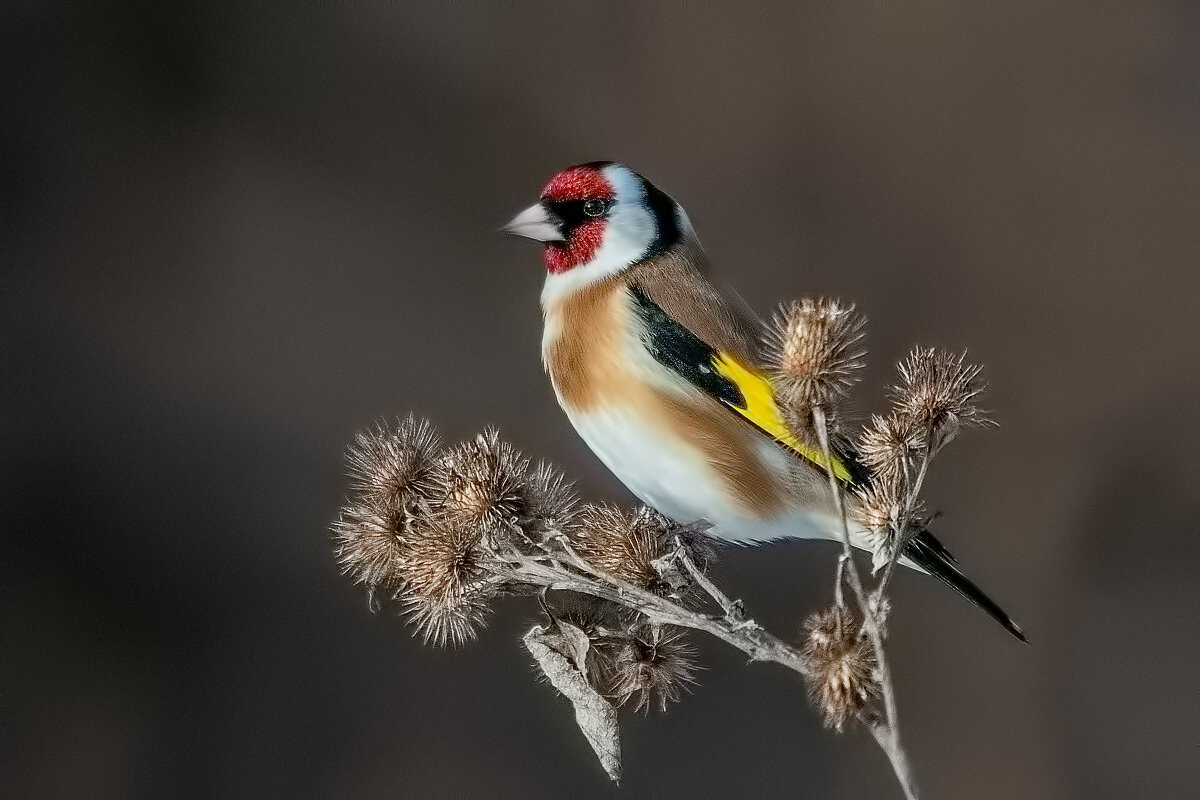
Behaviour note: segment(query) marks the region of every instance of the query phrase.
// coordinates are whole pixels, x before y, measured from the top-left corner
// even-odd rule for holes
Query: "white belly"
[[[712,525],[712,534],[726,540],[746,544],[786,538],[835,538],[834,519],[829,515],[796,509],[765,518],[749,514],[742,505],[729,498],[727,487],[712,471],[703,455],[689,444],[647,425],[637,413],[618,406],[606,411],[574,415],[567,412],[578,433],[607,467],[642,502],[682,524],[703,520]],[[762,456],[767,459],[787,459],[787,455],[764,438]]]

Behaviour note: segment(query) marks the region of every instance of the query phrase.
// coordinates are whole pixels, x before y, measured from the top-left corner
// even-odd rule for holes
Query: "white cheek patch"
[[[613,188],[614,202],[609,212],[601,245],[589,262],[561,273],[548,274],[542,294],[543,305],[547,305],[582,288],[623,270],[644,257],[658,237],[657,223],[653,214],[647,205],[644,184],[631,170],[619,165],[609,165],[603,169],[603,175]]]
[[[622,263],[627,266],[643,258],[658,236],[657,224],[654,216],[647,204],[644,182],[625,167],[613,165],[604,169],[604,176],[613,188],[615,202],[609,213],[604,240],[594,260],[609,263]]]

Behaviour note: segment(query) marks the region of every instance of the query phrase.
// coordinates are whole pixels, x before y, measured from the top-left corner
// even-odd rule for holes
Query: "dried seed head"
[[[835,606],[809,617],[804,624],[805,640],[802,653],[808,673],[806,679],[811,698],[820,711],[826,726],[840,730],[862,710],[881,699],[881,691],[876,674],[876,660],[870,642],[860,635],[860,627],[847,609]]]
[[[518,522],[527,536],[541,542],[555,533],[570,535],[576,524],[578,500],[572,485],[560,471],[547,462],[539,462],[529,473],[524,487],[523,510]]]
[[[847,504],[847,510],[852,520],[865,529],[873,558],[873,570],[877,572],[890,561],[901,532],[907,532],[924,513],[924,503],[918,499],[914,502],[913,513],[906,518],[905,514],[907,499],[904,493],[902,477],[877,477],[868,485],[856,487],[852,490],[852,501]]]
[[[506,536],[518,528],[530,539],[540,540],[552,532],[569,530],[574,523],[576,499],[572,486],[558,470],[545,462],[534,466],[507,442],[501,440],[496,429],[489,429],[472,440],[447,451],[435,472],[435,514],[449,524],[483,529],[490,536]]]
[[[873,416],[871,422],[863,429],[858,442],[858,454],[863,463],[867,465],[876,479],[903,482],[910,474],[925,451],[928,428],[921,425],[910,416],[892,413],[886,416]]]
[[[455,527],[490,529],[501,523],[515,521],[524,511],[524,491],[527,480],[528,462],[515,448],[500,439],[497,429],[488,429],[472,440],[458,445],[445,453],[437,465],[434,511],[440,519]]]
[[[438,439],[428,424],[411,417],[392,426],[381,423],[357,436],[346,452],[353,488],[333,528],[343,569],[373,593],[383,591],[405,602],[408,617],[427,643],[458,645],[474,637],[490,610],[490,602],[501,593],[526,593],[532,589],[497,564],[492,553],[499,541],[518,544],[530,541],[517,532],[531,532],[543,539],[549,531],[571,529],[575,496],[560,472],[545,463],[534,467],[492,429],[438,456]]]
[[[350,500],[341,510],[332,527],[334,535],[336,555],[343,572],[351,577],[356,584],[366,587],[373,607],[379,594],[392,594],[402,585],[407,539],[409,535],[408,518],[403,510],[379,512],[372,505]]]
[[[406,542],[411,536],[412,511],[432,489],[432,478],[439,437],[428,422],[411,416],[403,420],[377,422],[374,427],[358,432],[346,450],[346,462],[351,482],[347,500],[332,526],[338,559],[345,573],[367,588],[373,604],[377,593],[394,593],[402,583]]]
[[[592,565],[611,576],[664,596],[672,594],[673,588],[654,565],[655,561],[673,553],[677,547],[677,537],[698,567],[703,571],[714,558],[712,547],[702,535],[687,527],[681,526],[646,506],[630,511],[606,504],[590,504],[582,508],[572,542],[578,554]]]
[[[357,432],[345,452],[345,457],[352,495],[380,509],[396,508],[409,493],[425,494],[431,488],[434,465],[441,442],[440,437],[427,420],[410,415],[390,423],[385,420],[378,420],[373,427]]]
[[[986,386],[979,379],[982,366],[965,362],[966,353],[954,354],[944,350],[916,348],[899,366],[900,383],[891,390],[897,414],[911,419],[919,426],[932,431],[933,451],[937,450],[955,436],[960,426],[966,424],[986,425],[993,424],[975,404]]]
[[[496,594],[496,582],[488,568],[490,563],[482,546],[482,528],[449,524],[443,519],[430,520],[415,531],[406,553],[405,582],[399,595],[406,605],[409,619],[425,642],[443,646],[458,646],[476,637],[478,628],[482,627],[490,610],[489,604]]]
[[[654,704],[664,711],[669,703],[679,699],[683,690],[695,682],[695,650],[687,641],[684,630],[651,624],[638,624],[615,646],[610,667],[611,671],[609,693],[620,707],[632,702],[634,711],[647,710]]]
[[[787,420],[797,429],[797,435],[811,428],[811,408],[819,406],[832,418],[838,405],[856,381],[865,353],[861,348],[866,319],[853,308],[829,299],[803,299],[780,306],[766,342],[776,390],[786,415],[796,418]]]
[[[898,490],[899,483],[882,480],[877,480],[870,484],[853,489],[854,502],[849,504],[848,511],[853,520],[872,533],[880,533],[894,527],[902,513],[904,499]]]

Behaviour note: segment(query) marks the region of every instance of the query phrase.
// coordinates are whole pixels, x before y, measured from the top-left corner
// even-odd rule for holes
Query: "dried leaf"
[[[573,703],[577,723],[612,781],[619,784],[621,771],[619,733],[616,710],[608,700],[591,686],[583,674],[572,662],[572,658],[563,655],[559,648],[563,647],[563,636],[557,631],[545,631],[539,627],[534,627],[522,639],[539,667],[555,688]]]
[[[570,659],[586,680],[588,677],[587,656],[591,646],[591,640],[587,633],[580,627],[564,620],[555,619],[556,627],[547,632],[543,633],[543,642],[552,647],[560,654]]]

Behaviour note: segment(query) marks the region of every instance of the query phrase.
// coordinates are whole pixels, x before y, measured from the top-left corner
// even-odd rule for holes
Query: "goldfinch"
[[[624,164],[596,162],[566,168],[546,183],[539,202],[517,215],[502,230],[542,242],[546,278],[541,298],[544,316],[543,361],[558,401],[579,434],[601,460],[641,501],[680,523],[706,521],[712,534],[730,542],[751,543],[787,538],[839,539],[841,528],[823,468],[823,454],[796,441],[784,447],[770,425],[782,425],[769,380],[761,369],[759,325],[708,281],[709,264],[683,207]],[[1023,642],[1026,638],[1006,613],[960,572],[952,556],[932,534],[923,530],[908,545],[901,563],[932,573],[972,601]],[[849,453],[837,453],[832,469],[844,483],[860,484],[870,478]],[[865,531],[852,531],[852,543],[869,551]]]

